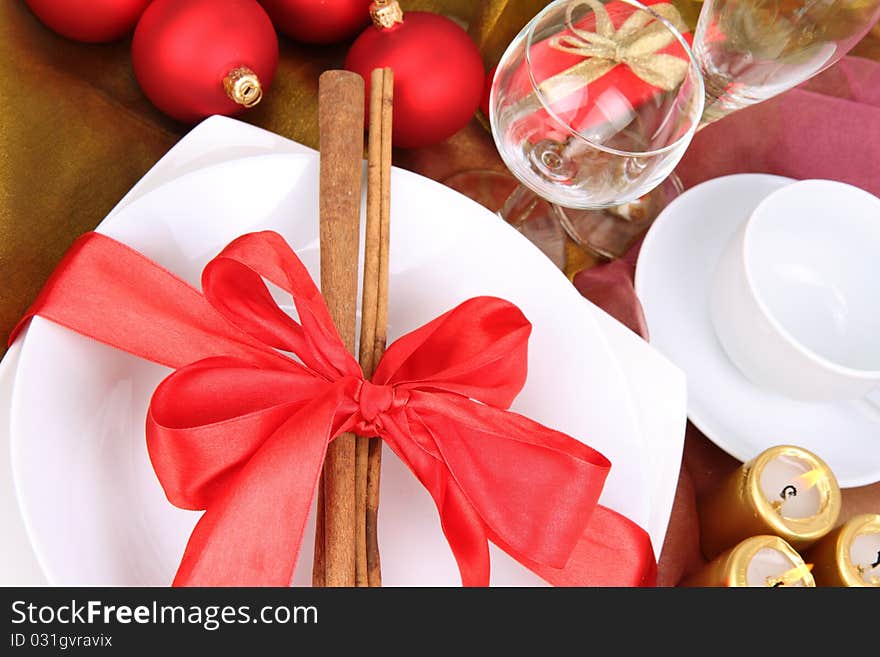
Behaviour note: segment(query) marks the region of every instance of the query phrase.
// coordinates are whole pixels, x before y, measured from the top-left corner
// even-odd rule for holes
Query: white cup
[[[782,188],[763,199],[732,239],[720,259],[714,278],[710,307],[716,334],[730,359],[752,382],[796,399],[821,402],[863,398],[880,385],[880,198],[847,184],[823,180],[804,180]]]

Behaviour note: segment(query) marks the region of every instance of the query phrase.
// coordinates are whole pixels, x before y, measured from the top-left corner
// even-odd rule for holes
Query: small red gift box
[[[530,47],[528,64],[513,72],[509,84],[509,96],[520,99],[517,111],[523,115],[515,119],[511,127],[517,139],[536,143],[545,139],[564,141],[570,134],[569,128],[597,142],[618,132],[638,115],[645,121],[661,123],[668,112],[664,106],[673,98],[690,65],[690,57],[684,46],[665,25],[632,5],[616,0],[604,5],[595,0],[585,0],[570,6],[567,29]],[[688,44],[693,38],[676,8],[664,0],[648,0],[644,3],[679,31]],[[573,21],[573,11],[584,4],[593,10],[580,20]],[[641,132],[649,135],[652,130],[642,127]]]

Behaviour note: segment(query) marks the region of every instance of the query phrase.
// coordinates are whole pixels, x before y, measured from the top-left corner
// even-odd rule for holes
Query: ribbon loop
[[[400,338],[390,345],[377,366],[372,381],[378,384],[390,383],[401,389],[427,389],[451,392],[500,408],[508,408],[525,383],[527,372],[527,349],[531,326],[520,310],[509,302],[494,297],[478,297],[466,301],[420,328]]]
[[[360,376],[360,368],[353,356],[345,349],[321,295],[304,266],[280,235],[271,231],[242,235],[232,242],[204,268],[202,280],[205,297],[230,323],[274,348],[293,352],[311,369],[330,379],[345,376]],[[263,277],[290,294],[299,315],[301,326],[279,308],[263,282]]]

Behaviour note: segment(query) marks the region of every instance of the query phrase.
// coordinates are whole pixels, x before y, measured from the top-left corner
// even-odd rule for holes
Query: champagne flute
[[[880,17],[880,0],[705,0],[700,16],[694,45],[707,85],[707,101],[703,119],[706,125],[733,112],[773,97],[798,85],[830,67],[854,47]]]

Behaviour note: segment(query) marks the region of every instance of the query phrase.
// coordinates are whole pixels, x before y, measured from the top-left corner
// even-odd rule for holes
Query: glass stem
[[[507,198],[498,213],[503,219],[513,226],[518,229],[524,224],[540,199],[536,193],[524,185],[519,184]]]

